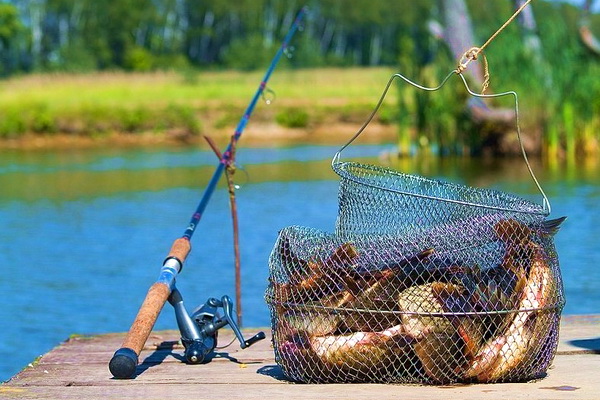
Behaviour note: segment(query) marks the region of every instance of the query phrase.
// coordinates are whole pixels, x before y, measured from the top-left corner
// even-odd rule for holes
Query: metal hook
[[[294,50],[295,52],[295,48],[294,46],[290,46],[285,48],[284,48],[283,52],[285,56],[289,59],[291,59],[293,56]]]
[[[245,184],[247,184],[249,181],[250,180],[248,171],[242,166],[237,166],[236,164],[236,170],[243,172],[245,179],[243,179],[243,183],[239,184],[235,184],[235,189],[237,190],[243,188]]]
[[[247,170],[242,166],[241,166],[236,163],[234,164],[233,165],[233,170],[235,174],[239,171],[243,172],[244,178],[241,183],[239,183],[233,182],[233,186],[234,190],[238,190],[243,189],[244,185],[248,183],[250,179],[249,178],[249,174]]]
[[[261,94],[261,96],[267,105],[271,104],[275,99],[276,97],[276,95],[274,91],[268,87],[265,87],[265,88]],[[268,95],[268,96],[265,94],[266,92]]]

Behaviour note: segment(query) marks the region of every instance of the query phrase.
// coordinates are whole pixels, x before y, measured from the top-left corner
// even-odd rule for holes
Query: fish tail
[[[552,236],[556,234],[560,228],[561,224],[568,218],[565,216],[558,218],[544,221],[541,226],[540,230],[542,234],[548,236]]]

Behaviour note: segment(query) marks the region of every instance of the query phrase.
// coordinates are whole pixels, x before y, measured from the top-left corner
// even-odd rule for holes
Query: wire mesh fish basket
[[[372,115],[349,143],[334,156],[333,167],[340,177],[339,212],[334,233],[328,233],[305,227],[288,227],[281,231],[269,259],[270,275],[265,299],[270,308],[276,361],[290,379],[302,382],[364,382],[407,383],[500,382],[529,380],[543,376],[551,363],[557,346],[560,314],[564,305],[563,286],[553,236],[563,219],[546,220],[550,206],[523,153],[527,166],[544,199],[542,205],[499,191],[469,187],[401,173],[383,167],[340,161],[340,154],[364,129],[380,105],[393,79],[398,76],[414,86],[421,87],[398,74],[392,77]]]

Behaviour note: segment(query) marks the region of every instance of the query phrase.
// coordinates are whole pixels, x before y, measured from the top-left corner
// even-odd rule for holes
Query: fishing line
[[[280,48],[273,59],[258,89],[239,122],[231,141],[224,152],[219,164],[213,175],[195,212],[192,216],[189,224],[182,237],[187,239],[191,239],[207,205],[226,166],[231,160],[231,153],[232,147],[238,141],[244,130],[259,98],[263,95],[268,81],[281,57],[289,46],[289,42],[299,27],[302,19],[306,10],[303,8],[298,14],[292,26],[286,36]]]
[[[184,308],[181,295],[175,286],[175,280],[191,250],[190,240],[194,233],[210,199],[220,179],[227,167],[232,167],[235,145],[241,136],[258,101],[262,96],[271,75],[293,36],[299,28],[303,17],[307,10],[302,7],[267,70],[257,90],[240,120],[228,146],[222,153],[217,166],[189,223],[182,236],[174,241],[170,251],[161,268],[158,279],[150,288],[124,340],[121,348],[115,352],[108,366],[114,377],[123,379],[134,377],[138,363],[138,358],[167,299],[175,309],[181,331],[196,337],[187,337],[193,342],[189,348],[186,344],[186,358],[191,362],[200,362],[205,350],[211,351],[210,346],[216,346],[216,330],[228,323],[234,331],[244,348],[265,337],[262,332],[247,340],[243,338],[238,326],[230,317],[232,306],[227,295],[220,300],[211,298],[204,306],[214,316],[213,309],[222,308],[226,312],[227,322],[221,319],[215,322],[214,332],[211,324],[200,332]],[[188,356],[188,350],[192,350]]]

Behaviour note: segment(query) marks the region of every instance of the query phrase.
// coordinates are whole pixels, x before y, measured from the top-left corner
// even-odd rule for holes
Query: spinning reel
[[[233,307],[231,298],[225,294],[220,300],[213,298],[209,298],[206,303],[194,310],[190,316],[183,303],[183,299],[178,289],[174,287],[167,301],[174,307],[177,323],[180,331],[182,343],[185,349],[185,359],[188,364],[198,364],[212,360],[212,354],[217,345],[218,330],[229,324],[240,344],[242,349],[246,348],[266,337],[262,331],[245,340],[240,329],[233,316]],[[222,309],[223,316],[218,310]]]

